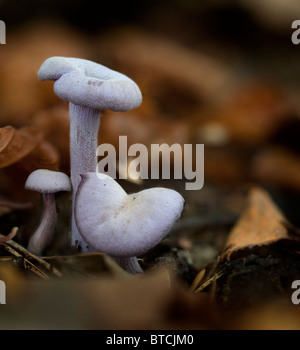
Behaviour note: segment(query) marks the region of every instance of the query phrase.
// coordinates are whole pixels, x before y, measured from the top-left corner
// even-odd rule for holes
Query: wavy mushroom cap
[[[110,69],[100,64],[88,60],[75,58],[63,57],[50,57],[42,64],[37,75],[41,81],[48,80],[55,80],[54,87],[54,91],[61,99],[77,105],[84,106],[101,110],[126,111],[136,108],[142,103],[142,95],[140,90],[136,83],[125,75]]]
[[[61,172],[53,171],[45,169],[39,169],[32,172],[28,177],[25,184],[26,189],[35,191],[43,193],[53,193],[63,191],[71,191],[71,182],[69,177],[65,174]]]
[[[169,232],[176,221],[180,218],[184,203],[183,197],[177,192],[173,190],[164,188],[155,188],[149,189],[133,194],[127,194],[123,189],[115,180],[108,176],[99,177],[95,172],[82,175],[82,180],[77,191],[75,203],[75,218],[78,229],[85,240],[89,244],[95,249],[116,257],[131,257],[141,255],[159,243]]]

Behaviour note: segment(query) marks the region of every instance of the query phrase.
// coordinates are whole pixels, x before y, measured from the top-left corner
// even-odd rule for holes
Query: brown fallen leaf
[[[213,298],[217,299],[224,307],[237,310],[252,305],[260,305],[279,296],[285,300],[290,300],[291,290],[291,282],[299,277],[299,259],[300,241],[299,230],[286,220],[284,215],[274,202],[269,194],[263,188],[253,187],[249,193],[247,203],[239,219],[228,235],[225,243],[225,247],[221,252],[219,259],[215,264],[211,264],[211,272],[204,277],[198,286],[195,279],[196,288],[195,292],[209,291]]]
[[[44,139],[43,133],[33,126],[26,126],[18,129],[11,126],[0,128],[0,166],[4,180],[0,182],[0,190],[3,196],[5,195],[13,200],[17,200],[24,195],[24,184],[29,174],[36,169],[47,169],[57,171],[59,170],[60,160],[60,156],[59,152],[51,143]]]
[[[261,188],[255,187],[249,193],[247,205],[240,218],[229,234],[226,241],[224,250],[221,255],[221,260],[229,261],[236,254],[240,253],[244,250],[263,245],[268,245],[281,240],[289,240],[291,239],[288,227],[289,224],[283,214],[266,191]]]
[[[42,134],[36,129],[32,127],[25,127],[18,129],[11,126],[7,126],[0,129],[0,168],[3,168],[15,163],[26,156],[35,149],[42,140]]]
[[[55,171],[59,171],[60,155],[58,151],[49,141],[43,140],[32,152],[25,157],[18,163],[18,167],[21,168],[29,173],[37,169],[46,169]]]

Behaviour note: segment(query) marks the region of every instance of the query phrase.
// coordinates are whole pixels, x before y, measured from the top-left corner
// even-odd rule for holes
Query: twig
[[[22,264],[25,269],[29,269],[40,277],[44,279],[49,279],[49,276],[45,273],[39,269],[27,259],[25,258],[14,249],[9,246],[8,244],[4,244],[4,248],[12,255],[17,258],[16,260],[19,264],[21,260],[22,262]]]
[[[218,279],[223,276],[226,272],[225,273],[225,269],[223,269],[221,270],[215,274],[210,278],[203,283],[199,288],[195,290],[195,293],[199,293],[200,292],[204,289],[209,285],[212,283],[213,283]]]
[[[0,244],[2,244],[8,242],[8,241],[13,239],[17,233],[18,232],[18,228],[16,227],[15,226],[7,236],[4,236],[0,234]]]
[[[22,246],[16,242],[14,241],[8,241],[7,244],[13,247],[21,252],[28,258],[34,259],[36,261],[43,267],[54,274],[57,277],[62,277],[62,274],[54,267],[49,263],[42,258],[32,253]]]
[[[27,259],[32,259],[38,262],[42,267],[51,272],[57,277],[62,277],[62,275],[59,271],[46,261],[40,257],[32,253],[25,248],[21,245],[11,239],[17,234],[18,228],[15,227],[7,236],[0,235],[0,243],[2,243],[5,249],[11,254],[18,258],[24,258],[24,266],[26,269],[27,264],[29,265],[31,270],[38,274],[45,279],[45,275],[48,279],[48,276],[39,269],[32,263]],[[24,256],[17,252],[20,251]]]

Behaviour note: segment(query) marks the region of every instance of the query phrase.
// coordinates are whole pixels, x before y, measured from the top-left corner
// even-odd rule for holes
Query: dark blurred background
[[[298,157],[300,153],[300,125],[298,96],[300,91],[300,45],[294,45],[291,40],[293,20],[300,19],[300,3],[295,0],[212,0],[199,1],[187,0],[102,1],[36,0],[19,0],[16,5],[7,0],[0,0],[0,19],[5,21],[7,29],[7,44],[0,46],[0,117],[1,127],[11,123],[18,128],[41,118],[35,115],[60,102],[56,96],[45,95],[53,92],[51,82],[46,91],[36,77],[37,70],[44,59],[52,55],[76,55],[93,59],[128,74],[138,82],[144,94],[144,103],[137,116],[131,114],[124,125],[116,114],[102,124],[105,136],[113,134],[113,139],[105,140],[114,143],[118,134],[127,131],[128,135],[134,135],[132,142],[157,143],[157,132],[160,141],[190,143],[205,143],[206,153],[206,183],[216,181],[225,184],[248,179],[278,186],[297,188],[296,197],[298,201],[300,185],[295,179],[299,171],[296,159],[296,170],[289,170],[286,165],[272,164],[276,169],[281,168],[294,175],[293,180],[284,173],[279,179],[271,179],[275,172],[271,168],[261,173],[261,164],[256,158],[270,145],[282,145]],[[256,168],[254,177],[250,175],[249,164]],[[130,118],[141,123],[131,127]],[[145,135],[145,125],[154,135]],[[52,135],[47,133],[48,140],[55,143]],[[267,159],[278,159],[273,155],[267,155]],[[226,166],[225,174],[222,167],[222,161]],[[175,130],[174,119],[178,125]]]
[[[300,73],[294,68],[299,57],[299,48],[291,43],[291,22],[300,17],[300,4],[295,0],[266,0],[260,1],[240,0],[214,1],[175,0],[115,1],[111,2],[105,1],[54,1],[21,0],[15,5],[6,0],[1,0],[0,5],[0,18],[6,22],[8,35],[15,29],[27,23],[38,20],[42,21],[63,22],[91,36],[125,25],[133,26],[148,30],[159,35],[170,37],[175,40],[203,51],[220,55],[225,58],[238,60],[244,64],[250,64],[254,70],[258,70],[262,74],[287,81],[294,81],[298,79]]]

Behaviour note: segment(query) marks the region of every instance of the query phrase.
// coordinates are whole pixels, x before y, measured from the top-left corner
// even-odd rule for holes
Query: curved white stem
[[[44,208],[42,218],[40,223],[37,229],[30,239],[28,246],[28,250],[37,255],[41,254],[51,239],[56,221],[56,208],[55,197],[54,193],[44,193],[43,196]]]
[[[112,257],[124,270],[132,274],[144,273],[143,272],[143,271],[136,257]]]
[[[79,232],[76,225],[74,215],[74,206],[76,193],[80,180],[80,175],[89,172],[96,172],[97,161],[97,157],[96,153],[98,141],[98,134],[100,123],[100,111],[96,109],[76,105],[70,102],[69,106],[70,122],[70,165],[71,169],[72,195],[72,222],[71,245],[79,248],[83,252],[88,252],[89,250],[88,244],[84,241]]]

